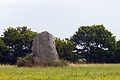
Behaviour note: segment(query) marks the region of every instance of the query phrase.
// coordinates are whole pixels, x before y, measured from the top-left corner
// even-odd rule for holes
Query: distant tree
[[[112,62],[115,49],[115,41],[116,43],[115,37],[110,31],[106,30],[104,26],[102,25],[94,25],[90,26],[83,26],[78,28],[78,32],[77,30],[76,33],[71,37],[71,41],[76,45],[76,49],[75,50],[77,53],[79,58],[84,58],[89,62],[101,63],[105,63]]]
[[[68,40],[61,40],[60,38],[56,38],[55,40],[56,46],[57,51],[60,58],[61,59],[62,59],[72,62],[74,62],[78,59],[76,58],[75,57],[75,53],[73,51],[75,47],[70,40],[66,39]]]
[[[9,51],[10,53],[9,48],[7,48],[7,47],[1,37],[0,40],[0,64],[8,64],[10,60],[10,56]]]
[[[17,57],[22,57],[26,56],[26,54],[33,52],[31,51],[32,43],[32,42],[34,38],[37,33],[32,31],[30,30],[32,29],[27,29],[27,27],[25,26],[21,27],[13,28],[11,27],[6,30],[5,31],[3,37],[3,39],[5,43],[10,49],[14,56],[14,62],[16,62]]]
[[[114,58],[114,61],[113,59],[114,63],[120,63],[120,40],[116,42],[116,48]]]

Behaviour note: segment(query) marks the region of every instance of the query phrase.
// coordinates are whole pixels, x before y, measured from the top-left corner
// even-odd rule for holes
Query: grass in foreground
[[[58,67],[56,68],[52,67],[42,68],[38,67],[32,68],[19,68],[15,66],[3,65],[0,66],[0,80],[120,80],[120,64],[83,64],[79,65],[71,65],[71,67],[66,67],[62,68]]]

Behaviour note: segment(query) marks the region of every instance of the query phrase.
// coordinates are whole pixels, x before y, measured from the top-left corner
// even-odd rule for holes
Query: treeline
[[[78,29],[70,38],[66,38],[62,40],[60,38],[56,38],[55,40],[57,52],[58,52],[60,59],[62,59],[66,60],[70,62],[77,63],[120,63],[120,41],[116,41],[115,36],[102,25],[94,25],[90,26],[82,26],[78,28]],[[37,32],[32,31],[25,26],[21,27],[13,28],[11,27],[9,28],[4,31],[3,35],[1,35],[0,40],[0,63],[3,64],[16,64],[18,56],[19,57],[23,57],[27,55],[32,53],[31,49],[32,45],[32,42],[35,37],[35,34],[36,36]]]
[[[14,28],[11,27],[4,31],[4,32],[0,40],[0,63],[3,64],[15,64],[17,62],[17,58],[19,57],[23,57],[27,55],[28,54],[32,53],[31,49],[32,45],[32,42],[34,38],[37,33],[32,31],[30,30],[32,29],[27,29],[27,27],[26,26]]]

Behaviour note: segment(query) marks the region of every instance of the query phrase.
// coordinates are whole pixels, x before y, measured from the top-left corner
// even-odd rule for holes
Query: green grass
[[[0,80],[120,80],[120,64],[83,64],[79,65],[75,65],[71,67],[66,67],[62,68],[58,67],[57,68],[53,67],[41,68],[42,67],[28,68],[22,68],[24,67],[20,68],[15,66],[3,65],[0,66]]]

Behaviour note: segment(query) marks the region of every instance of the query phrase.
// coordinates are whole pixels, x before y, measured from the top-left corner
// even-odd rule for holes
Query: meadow
[[[71,65],[67,67],[45,67],[47,68],[41,67],[35,67],[31,68],[25,67],[19,67],[8,65],[0,65],[0,80],[120,80],[120,64],[81,64],[79,65]]]

